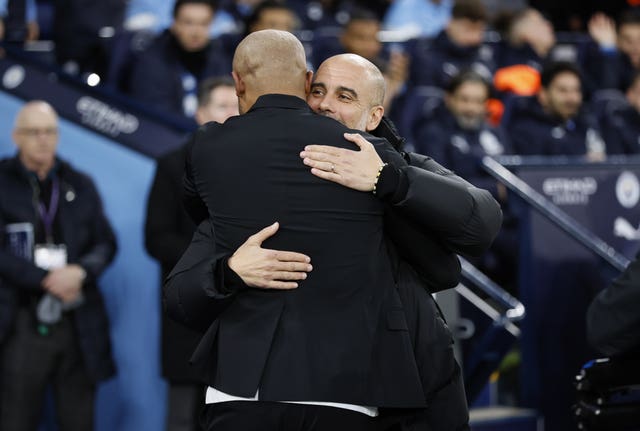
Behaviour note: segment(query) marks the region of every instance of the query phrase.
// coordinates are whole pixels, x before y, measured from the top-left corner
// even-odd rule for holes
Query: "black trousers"
[[[311,405],[271,402],[234,401],[206,405],[201,419],[204,431],[342,431],[366,431],[378,429],[376,419],[361,413],[339,408]]]
[[[15,431],[35,431],[40,421],[47,387],[51,386],[53,390],[58,428],[65,431],[89,431],[93,429],[94,396],[95,386],[85,372],[80,350],[77,344],[73,323],[67,315],[46,335],[38,334],[34,313],[26,308],[20,308],[17,314],[14,329],[3,344],[0,351],[0,430]]]

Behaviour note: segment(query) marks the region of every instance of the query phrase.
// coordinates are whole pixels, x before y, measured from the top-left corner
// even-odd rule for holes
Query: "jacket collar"
[[[252,107],[248,111],[249,113],[258,109],[269,108],[298,109],[311,110],[306,101],[298,97],[289,95],[279,94],[267,94],[259,97]]]

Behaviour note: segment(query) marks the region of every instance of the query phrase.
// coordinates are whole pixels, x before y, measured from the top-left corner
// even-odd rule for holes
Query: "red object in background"
[[[640,6],[640,0],[627,0],[628,4],[631,6]]]
[[[497,127],[500,123],[502,116],[504,112],[504,106],[503,102],[497,99],[491,99],[488,100],[486,104],[488,115],[488,121],[492,126]]]
[[[502,68],[496,71],[494,75],[494,86],[498,91],[511,93],[523,96],[530,96],[536,94],[539,90],[541,85],[540,80],[540,73],[532,67],[523,64],[519,64]]]

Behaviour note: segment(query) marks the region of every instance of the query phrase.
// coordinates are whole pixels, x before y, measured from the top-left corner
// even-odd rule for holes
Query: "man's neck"
[[[53,167],[54,162],[49,163],[45,164],[39,164],[26,160],[22,157],[19,158],[21,162],[27,171],[35,173],[40,181],[45,180]]]

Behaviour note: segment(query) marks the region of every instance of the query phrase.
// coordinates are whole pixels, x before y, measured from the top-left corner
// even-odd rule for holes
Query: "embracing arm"
[[[428,234],[432,235],[453,252],[475,256],[481,254],[490,246],[500,227],[502,215],[499,205],[486,190],[479,189],[457,176],[428,157],[412,153],[403,155],[407,163],[384,166],[376,183],[376,176],[383,163],[374,146],[363,137],[356,134],[346,134],[345,138],[355,143],[361,150],[357,151],[318,145],[308,146],[301,154],[305,164],[312,167],[312,174],[360,191],[372,191],[375,183],[377,190],[377,195],[394,210],[413,222],[417,228]]]
[[[249,237],[231,256],[216,251],[214,230],[209,220],[205,220],[198,226],[191,243],[166,280],[163,287],[163,298],[165,309],[171,318],[193,329],[206,330],[233,299],[235,295],[249,288],[274,289],[293,289],[298,287],[297,280],[306,279],[306,273],[312,270],[309,257],[299,253],[266,249],[261,247],[263,241],[275,234],[279,228],[278,222]]]

